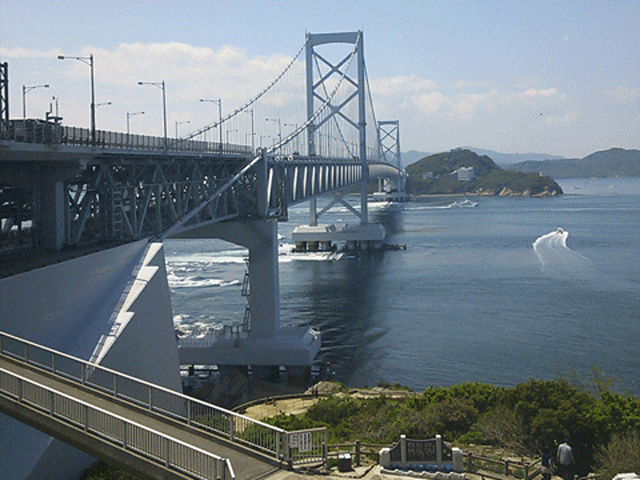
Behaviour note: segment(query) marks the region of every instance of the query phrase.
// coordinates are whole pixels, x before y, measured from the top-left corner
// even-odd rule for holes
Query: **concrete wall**
[[[89,359],[123,372],[180,391],[179,365],[162,244],[150,244],[145,240],[0,280],[0,330],[28,339],[84,359]],[[92,459],[53,439],[0,413],[0,472],[5,480],[37,478],[61,479],[74,478]]]

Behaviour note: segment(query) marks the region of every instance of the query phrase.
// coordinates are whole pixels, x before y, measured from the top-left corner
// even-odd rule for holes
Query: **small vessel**
[[[557,233],[560,234],[564,233],[563,229],[562,228],[558,228]]]
[[[478,203],[470,201],[469,199],[464,199],[463,201],[459,202],[455,201],[452,205],[454,206],[461,207],[468,207],[466,208],[473,207],[477,207]]]

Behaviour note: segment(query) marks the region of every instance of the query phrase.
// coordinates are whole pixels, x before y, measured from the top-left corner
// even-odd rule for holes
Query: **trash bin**
[[[339,472],[344,472],[351,471],[352,469],[352,464],[351,457],[350,453],[339,453],[338,456],[337,467]]]

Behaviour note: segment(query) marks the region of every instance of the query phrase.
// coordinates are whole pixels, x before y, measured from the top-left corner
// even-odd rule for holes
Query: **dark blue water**
[[[382,209],[372,206],[372,217],[386,226],[389,243],[407,244],[407,250],[331,261],[322,255],[301,256],[289,253],[292,229],[307,219],[307,206],[293,208],[290,222],[280,224],[281,241],[280,278],[282,324],[310,325],[321,330],[324,342],[318,361],[330,362],[336,378],[352,386],[375,385],[380,381],[399,382],[419,391],[429,386],[474,381],[510,386],[530,378],[556,378],[559,371],[574,371],[585,378],[592,366],[603,370],[606,375],[621,379],[627,392],[640,394],[640,179],[616,180],[570,180],[562,183],[567,195],[557,198],[478,197],[474,208],[450,206],[456,198],[446,197],[415,200],[399,208]],[[215,240],[174,240],[165,242],[175,322],[191,329],[209,325],[240,323],[246,303],[240,294],[246,250]],[[321,217],[321,223],[357,223],[356,218],[344,209]]]

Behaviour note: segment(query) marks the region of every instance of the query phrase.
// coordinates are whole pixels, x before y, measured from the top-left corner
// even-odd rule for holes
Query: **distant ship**
[[[454,203],[450,206],[459,207],[477,207],[478,203],[470,201],[469,199],[464,199],[464,200],[460,202],[454,201]]]
[[[560,234],[564,233],[563,229],[562,228],[558,228],[557,233]]]

